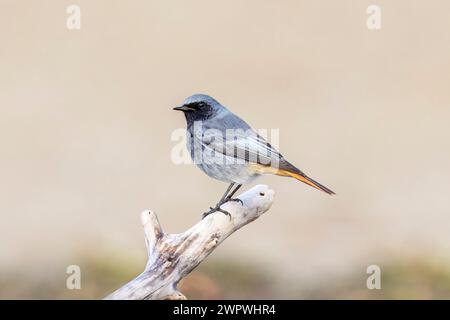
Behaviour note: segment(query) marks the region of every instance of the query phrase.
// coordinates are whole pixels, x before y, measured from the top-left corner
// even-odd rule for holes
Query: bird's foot
[[[241,199],[237,198],[228,198],[224,201],[227,202],[240,202],[241,205],[243,205],[243,201]]]
[[[223,201],[218,203],[214,208],[210,206],[210,210],[204,213],[203,212],[202,219],[203,219],[207,216],[215,212],[220,212],[226,215],[231,219],[231,214],[227,211],[220,208],[221,206],[222,205],[227,202],[240,202],[242,206],[243,205],[243,201],[241,199],[237,198],[228,198]]]
[[[231,220],[231,214],[229,212],[222,209],[220,207],[221,203],[220,205],[218,204],[215,208],[210,207],[210,210],[204,213],[203,212],[202,219],[203,219],[209,215],[215,212],[221,212],[228,216]]]

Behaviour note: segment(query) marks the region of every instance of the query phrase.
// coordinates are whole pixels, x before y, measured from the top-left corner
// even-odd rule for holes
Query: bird
[[[183,103],[172,110],[184,112],[187,127],[186,134],[187,148],[194,163],[205,173],[212,178],[228,183],[228,188],[217,204],[208,211],[203,214],[203,218],[215,212],[221,212],[231,217],[228,211],[221,209],[221,205],[227,202],[234,201],[242,203],[241,199],[233,197],[243,184],[248,184],[258,177],[264,174],[272,174],[296,179],[329,195],[335,194],[333,191],[311,178],[284,158],[277,150],[254,130],[241,118],[230,111],[223,105],[211,96],[204,94],[194,94],[185,99]]]

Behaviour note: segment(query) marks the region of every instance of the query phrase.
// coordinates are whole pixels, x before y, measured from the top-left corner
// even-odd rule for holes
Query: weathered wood
[[[144,228],[146,243],[148,251],[148,261],[143,273],[109,295],[104,299],[130,299],[134,300],[155,299],[187,299],[184,295],[177,290],[177,283],[185,277],[195,268],[223,241],[235,231],[258,218],[270,208],[274,197],[274,191],[263,185],[258,185],[239,196],[243,203],[237,202],[228,202],[220,207],[231,214],[231,218],[220,212],[213,213],[202,220],[188,230],[180,234],[165,234],[162,229],[155,213],[151,211],[145,211],[140,215]]]

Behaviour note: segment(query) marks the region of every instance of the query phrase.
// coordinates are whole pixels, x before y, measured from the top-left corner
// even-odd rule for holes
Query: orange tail
[[[292,169],[292,171],[290,170],[261,165],[259,164],[251,164],[251,169],[258,173],[266,173],[273,174],[281,176],[292,177],[315,188],[324,192],[331,195],[336,194],[331,190],[312,179],[307,176],[302,172],[298,169],[292,165],[288,164]],[[296,170],[298,172],[292,172]]]
[[[281,176],[287,176],[292,177],[315,188],[324,192],[331,195],[332,195],[336,194],[331,190],[312,179],[305,175],[300,173],[296,173],[281,169],[274,173]]]

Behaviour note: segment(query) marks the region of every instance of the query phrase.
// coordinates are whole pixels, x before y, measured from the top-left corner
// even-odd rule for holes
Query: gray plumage
[[[210,96],[202,94],[196,94],[189,97],[184,101],[183,106],[193,106],[203,102],[207,104],[204,111],[200,113],[185,113],[187,122],[187,148],[191,153],[191,157],[199,168],[212,178],[230,183],[245,184],[251,182],[260,175],[249,167],[249,159],[256,163],[269,164],[275,166],[280,160],[287,166],[287,161],[248,125],[244,120],[232,113],[224,106]],[[217,137],[224,138],[218,141]]]
[[[192,158],[198,167],[209,176],[218,180],[230,183],[230,187],[214,209],[204,214],[206,215],[216,211],[222,211],[219,206],[224,202],[232,200],[232,196],[242,184],[250,183],[261,174],[268,173],[292,177],[329,194],[334,194],[334,192],[310,178],[290,163],[276,150],[260,136],[243,120],[231,112],[212,97],[202,94],[196,94],[187,98],[180,106],[173,109],[183,111],[187,122],[187,146]],[[238,184],[237,188],[228,195],[234,184]]]

